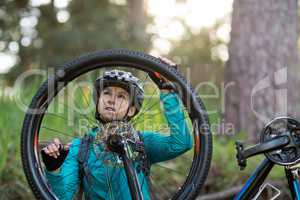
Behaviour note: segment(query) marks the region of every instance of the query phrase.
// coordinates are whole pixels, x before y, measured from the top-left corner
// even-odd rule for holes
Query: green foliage
[[[17,55],[20,59],[18,64],[10,71],[6,78],[11,85],[19,74],[29,69],[55,67],[86,53],[105,49],[120,48],[125,48],[143,51],[148,51],[150,48],[151,35],[146,33],[146,25],[150,20],[144,12],[141,16],[133,16],[136,18],[145,19],[139,23],[131,18],[132,6],[129,6],[129,2],[123,5],[119,5],[107,0],[97,1],[99,0],[84,1],[81,0],[77,1],[70,1],[66,8],[56,8],[53,0],[48,4],[37,6],[31,6],[29,1],[19,1],[23,3],[21,4],[9,1],[0,6],[0,13],[4,13],[4,17],[1,18],[0,29],[2,34],[0,34],[0,42],[4,42],[4,46],[0,51],[11,51],[9,47],[9,42],[17,42],[19,49]],[[24,28],[21,22],[27,17],[31,17],[31,22],[36,21],[33,26]],[[63,12],[70,15],[68,20],[62,23],[56,18]],[[29,43],[24,45],[24,38],[29,39]],[[133,31],[131,27],[136,27]]]
[[[120,5],[114,4],[107,0],[71,1],[66,9],[70,14],[70,19],[64,23],[59,23],[56,17],[58,10],[52,3],[36,7],[29,6],[29,1],[7,1],[0,4],[0,14],[4,16],[0,18],[0,42],[4,42],[4,46],[0,51],[9,51],[9,42],[15,41],[20,45],[18,54],[20,61],[9,73],[1,78],[6,80],[6,84],[12,84],[20,73],[30,69],[48,69],[62,64],[84,53],[105,49],[116,48],[125,48],[144,51],[148,51],[151,46],[151,35],[145,32],[145,26],[142,27],[143,39],[135,38],[132,32],[128,13],[130,12],[128,5]],[[0,199],[33,199],[23,173],[20,158],[20,137],[21,127],[25,113],[16,104],[12,99],[7,97],[0,100],[1,111],[0,122]],[[223,40],[216,38],[216,32],[223,22],[219,22],[214,27],[202,29],[199,33],[194,33],[187,28],[186,34],[182,40],[174,44],[172,49],[168,56],[182,66],[180,70],[184,71],[189,66],[192,73],[188,79],[194,86],[204,81],[210,81],[218,86],[223,80],[225,62],[219,57],[214,55],[214,49],[220,45],[227,45]],[[234,136],[223,136],[217,130],[213,130],[214,138],[212,167],[210,171],[215,191],[230,186],[243,183],[263,158],[263,156],[249,159],[247,168],[243,171],[239,171],[235,156],[235,140],[245,140],[245,132]],[[70,125],[65,119],[69,120],[68,114],[74,111],[72,107],[63,106],[60,100],[64,99],[65,104],[67,94],[60,99],[56,99],[49,107],[52,113],[47,115],[42,125],[42,132],[41,136],[45,142],[55,137],[61,137],[67,143],[73,138],[85,132],[78,130],[83,118],[88,120],[88,126],[92,127],[93,112],[86,116],[76,113],[72,121]],[[136,128],[141,130],[162,129],[157,126],[167,123],[161,113],[158,95],[144,101],[144,105],[152,105],[151,112],[144,110],[135,118],[148,123],[138,123]],[[21,43],[23,37],[19,21],[25,16],[36,16],[38,21],[34,29],[36,33],[32,40],[30,45],[25,47]],[[214,99],[202,98],[208,111],[211,124],[219,124],[222,120],[221,113],[221,96]],[[41,79],[31,79],[19,92],[22,102],[27,106],[41,83]],[[83,108],[87,106],[84,97],[85,89],[75,92],[75,98],[78,102],[77,106]],[[271,179],[281,179],[283,175],[281,167],[275,167],[271,174]],[[215,93],[210,87],[205,88],[201,87],[197,92],[202,96]],[[177,167],[181,173],[186,171],[184,158],[178,158]],[[170,175],[173,182],[181,182],[183,177],[174,174]],[[158,167],[155,175],[159,178],[165,175],[165,171]],[[85,76],[84,80],[96,78],[96,74],[92,74],[89,78]],[[150,95],[155,89],[150,87],[146,90]],[[89,94],[86,94],[89,104],[93,103]],[[56,132],[49,130],[44,127],[55,127]],[[175,164],[167,162],[166,166]],[[162,186],[168,183],[161,181]],[[151,20],[147,18],[145,24]],[[56,130],[65,134],[64,136]],[[64,107],[60,111],[59,107]],[[188,152],[185,156],[190,156]]]
[[[212,163],[209,176],[208,181],[212,188],[211,187],[212,192],[224,190],[233,186],[239,185],[243,185],[261,162],[265,157],[264,155],[260,155],[247,159],[247,167],[241,171],[237,163],[236,156],[235,141],[247,141],[247,134],[243,132],[238,133],[234,135],[223,135],[219,132],[213,129],[213,154]],[[219,111],[220,110],[219,105],[216,101],[204,100],[204,103],[207,109],[213,111],[217,111],[216,113],[209,114],[210,124],[217,124],[221,122],[221,115]],[[282,181],[285,176],[284,172],[284,168],[276,165],[272,170],[267,179],[267,181]],[[246,144],[245,143],[246,147],[250,146],[255,144]]]
[[[29,189],[23,173],[22,168],[20,157],[20,137],[21,127],[24,115],[25,114],[16,108],[16,104],[11,101],[7,99],[0,99],[1,112],[2,114],[0,118],[1,131],[0,134],[0,155],[1,153],[0,162],[0,199],[33,199],[33,198]]]
[[[1,157],[0,164],[0,173],[2,172],[4,168],[7,161],[8,155],[8,141],[7,136],[6,138],[2,132],[1,133],[0,137],[1,136],[0,150],[0,154],[2,158]]]
[[[224,61],[217,55],[215,51],[219,45],[227,45],[223,40],[218,38],[216,35],[217,30],[225,23],[221,21],[210,28],[202,28],[198,33],[194,33],[186,26],[186,32],[183,38],[178,42],[174,43],[173,47],[168,55],[171,58],[182,66],[181,69],[186,75],[188,80],[195,86],[201,82],[205,81],[209,81],[213,83],[219,84],[223,80],[224,70]],[[186,71],[186,67],[191,70],[190,72]]]

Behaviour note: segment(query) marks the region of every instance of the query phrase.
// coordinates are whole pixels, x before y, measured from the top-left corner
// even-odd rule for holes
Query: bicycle
[[[300,123],[295,119],[288,117],[278,117],[269,122],[263,129],[260,136],[260,143],[251,147],[246,148],[242,142],[238,141],[236,143],[236,148],[237,152],[236,157],[241,170],[245,168],[247,164],[247,159],[258,154],[264,154],[266,157],[256,169],[235,197],[234,200],[257,199],[262,191],[261,187],[274,165],[279,165],[285,168],[285,172],[292,198],[295,200],[300,200],[299,172],[300,166],[299,164],[300,160]],[[271,199],[275,199],[278,194]]]
[[[83,84],[82,80],[88,81],[109,68],[121,68],[131,72],[140,77],[148,88],[147,93],[149,99],[144,103],[142,111],[132,120],[135,127],[143,130],[147,129],[146,121],[160,131],[163,120],[159,108],[159,102],[155,98],[158,91],[154,83],[149,80],[148,72],[156,72],[168,79],[178,88],[178,96],[181,100],[185,113],[184,119],[188,120],[192,134],[193,146],[192,150],[175,159],[151,167],[150,179],[153,197],[159,199],[194,199],[203,185],[209,171],[212,152],[212,139],[209,127],[208,117],[203,103],[186,80],[172,67],[173,63],[143,53],[119,49],[91,53],[74,60],[59,68],[42,84],[32,100],[24,119],[21,137],[21,151],[23,168],[28,182],[34,194],[37,199],[57,199],[50,187],[45,176],[44,166],[40,158],[40,151],[49,139],[59,135],[66,142],[70,139],[81,136],[88,130],[98,125],[90,114],[86,112],[90,106],[90,100],[87,96],[89,92],[87,85]],[[132,164],[132,160],[126,149],[131,145],[129,141],[125,141],[120,137],[113,137],[107,142],[111,145],[111,149],[119,154],[126,172],[126,176],[131,193],[132,199],[142,199],[141,184],[136,178],[137,170]],[[84,108],[84,112],[78,111],[78,105]],[[157,113],[148,114],[153,108]],[[79,126],[82,122],[86,123],[85,127]],[[150,123],[154,120],[162,123]],[[65,103],[66,97],[68,101]]]

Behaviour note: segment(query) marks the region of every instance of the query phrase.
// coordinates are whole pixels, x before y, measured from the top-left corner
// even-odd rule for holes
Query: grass
[[[0,124],[1,129],[0,132],[0,190],[0,199],[34,199],[30,191],[23,172],[20,157],[20,135],[21,129],[24,113],[17,109],[15,103],[9,100],[5,99],[1,99],[0,102],[1,111]]]

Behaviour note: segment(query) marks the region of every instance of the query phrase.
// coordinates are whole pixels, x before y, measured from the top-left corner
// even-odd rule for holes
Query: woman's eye
[[[125,96],[123,95],[118,95],[118,99],[119,98],[125,99]]]

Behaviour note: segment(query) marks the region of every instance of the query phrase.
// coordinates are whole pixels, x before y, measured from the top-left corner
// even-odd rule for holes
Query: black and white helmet
[[[133,106],[135,106],[136,110],[135,115],[140,111],[144,98],[144,90],[140,80],[129,72],[118,70],[112,70],[104,73],[104,75],[96,79],[95,83],[94,81],[94,85],[93,98],[96,106],[98,105],[98,101],[101,91],[105,88],[109,86],[116,86],[120,87],[124,89],[129,93],[132,107]],[[96,108],[96,119],[98,114],[98,113]]]

